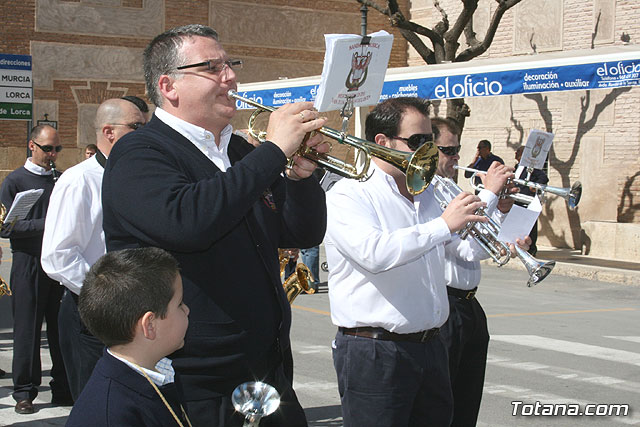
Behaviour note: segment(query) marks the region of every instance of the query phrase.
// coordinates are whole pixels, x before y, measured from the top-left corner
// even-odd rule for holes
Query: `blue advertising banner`
[[[606,62],[565,66],[545,67],[533,69],[515,70],[468,74],[385,82],[380,100],[403,96],[417,96],[432,99],[462,98],[535,93],[555,91],[601,89],[640,85],[640,61],[629,60],[610,63]]]
[[[620,46],[615,48],[584,51],[560,52],[544,55],[471,61],[467,63],[445,64],[388,70],[380,99],[408,96],[438,99],[482,97],[572,90],[609,89],[619,87],[640,85],[640,48],[636,46]],[[264,104],[276,107],[290,102],[305,101],[314,101],[320,76],[304,79],[282,80],[244,85],[240,85],[238,93]],[[238,109],[251,108],[238,101]]]

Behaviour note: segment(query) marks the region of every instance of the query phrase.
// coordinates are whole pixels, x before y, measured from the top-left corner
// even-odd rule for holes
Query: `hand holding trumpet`
[[[296,154],[303,142],[307,147],[313,148],[320,153],[327,153],[330,149],[330,145],[323,142],[323,136],[319,134],[311,134],[310,138],[307,135],[320,128],[327,122],[327,117],[320,117],[318,112],[313,108],[313,102],[302,102],[291,104],[287,104],[271,113],[266,133],[266,139],[272,142],[282,150],[286,157],[293,159],[293,164],[286,172],[288,177],[293,180],[303,179],[310,176],[318,165],[312,161]]]
[[[443,212],[441,216],[444,220],[452,233],[459,231],[470,222],[487,222],[487,216],[475,214],[477,210],[486,206],[486,203],[482,202],[480,198],[467,192],[461,192],[451,201]]]

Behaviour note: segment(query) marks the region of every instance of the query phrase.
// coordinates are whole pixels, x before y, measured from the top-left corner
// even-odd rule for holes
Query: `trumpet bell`
[[[571,187],[567,201],[568,205],[571,210],[575,209],[580,201],[582,193],[582,186],[580,182],[576,181]]]
[[[516,245],[516,253],[526,268],[529,275],[529,279],[526,286],[531,287],[536,285],[546,278],[552,271],[556,263],[555,261],[540,261]]]
[[[430,184],[435,174],[438,164],[438,150],[436,145],[431,142],[427,142],[417,149],[410,158],[404,167],[404,171],[406,175],[406,185],[409,192],[413,195],[421,194]]]
[[[257,381],[243,383],[236,387],[232,393],[231,399],[234,409],[245,416],[244,426],[257,426],[261,418],[269,415],[274,412],[279,407],[281,398],[277,390],[272,386],[266,383]]]

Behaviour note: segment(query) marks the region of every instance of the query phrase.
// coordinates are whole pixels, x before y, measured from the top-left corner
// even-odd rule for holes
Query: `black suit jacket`
[[[98,361],[90,378],[72,409],[66,423],[66,427],[128,427],[154,427],[177,426],[176,421],[155,390],[145,377],[105,351],[104,355]],[[182,402],[178,385],[174,382],[158,387],[176,415],[180,418],[183,425],[188,425],[183,417],[180,406]]]
[[[189,141],[154,116],[145,127],[123,137],[113,149],[106,165],[103,181],[104,227],[108,251],[132,247],[155,246],[166,249],[179,260],[184,286],[184,301],[190,308],[190,322],[183,349],[173,355],[175,370],[181,374],[187,400],[201,399],[228,393],[241,382],[263,373],[273,352],[274,342],[279,341],[280,349],[288,349],[291,312],[280,282],[277,247],[312,247],[322,242],[326,227],[326,210],[324,193],[315,178],[294,182],[281,177],[287,159],[278,147],[268,142],[256,148],[237,135],[232,136],[228,151],[232,167],[223,173]]]

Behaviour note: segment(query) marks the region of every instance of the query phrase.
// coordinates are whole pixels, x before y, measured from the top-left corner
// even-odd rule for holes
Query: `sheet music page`
[[[524,148],[519,165],[525,167],[531,167],[535,169],[543,169],[546,160],[554,138],[554,134],[535,129],[530,131],[525,148]]]
[[[528,236],[542,210],[542,206],[537,195],[527,208],[522,207],[514,204],[501,225],[500,231],[498,235],[498,240],[504,242],[516,244],[516,239],[523,239]]]
[[[369,44],[361,45],[362,36],[347,34],[325,34],[325,41],[326,49],[323,70],[314,105],[317,110],[321,112],[342,109],[347,99],[352,98],[354,107],[373,105],[378,103],[383,86],[393,41],[393,36],[385,31],[379,31],[369,35],[371,38]]]
[[[17,193],[3,224],[8,225],[15,221],[24,219],[27,215],[35,203],[43,193],[45,189],[34,189]]]

